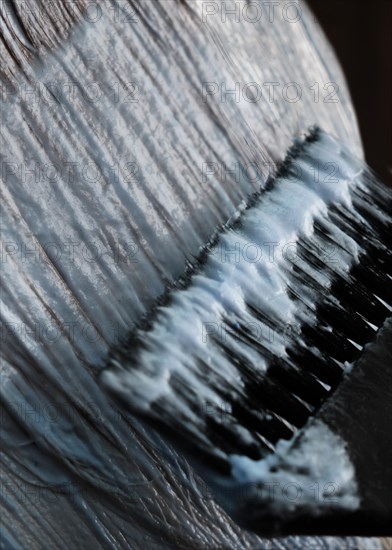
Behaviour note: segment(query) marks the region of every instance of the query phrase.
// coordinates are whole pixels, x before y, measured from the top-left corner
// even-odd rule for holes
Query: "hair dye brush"
[[[213,487],[221,504],[244,526],[262,532],[318,531],[320,527],[345,532],[388,531],[392,517],[391,495],[379,484],[391,482],[391,436],[388,428],[391,409],[391,326],[385,323],[392,310],[391,190],[382,188],[366,168],[342,144],[316,128],[303,143],[295,144],[275,177],[228,222],[188,268],[187,274],[173,285],[129,336],[111,352],[108,365],[102,376],[104,383],[118,394],[129,407],[165,433],[175,445],[185,450],[189,459]],[[363,432],[368,428],[385,434],[370,443]],[[364,347],[374,341],[380,329],[379,349]],[[356,463],[362,464],[358,478]]]

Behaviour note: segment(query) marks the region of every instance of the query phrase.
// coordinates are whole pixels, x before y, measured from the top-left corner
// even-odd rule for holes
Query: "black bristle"
[[[352,209],[335,201],[328,205],[328,212],[314,218],[312,235],[300,235],[296,243],[297,256],[287,259],[281,267],[287,294],[297,310],[295,321],[288,334],[278,314],[261,308],[252,291],[249,297],[245,295],[246,315],[275,335],[281,345],[279,354],[267,337],[260,339],[247,324],[248,317],[240,318],[229,309],[221,315],[222,335],[212,334],[208,343],[199,356],[193,349],[187,350],[193,374],[201,385],[218,398],[222,403],[203,403],[197,389],[188,384],[187,372],[173,371],[170,378],[170,393],[178,400],[170,405],[163,398],[153,402],[145,415],[171,433],[181,434],[181,444],[197,454],[199,460],[222,472],[229,468],[224,456],[238,454],[257,460],[271,452],[281,439],[289,440],[320,408],[340,384],[346,368],[357,360],[363,347],[374,339],[376,332],[390,313],[392,263],[389,207],[392,193],[375,187],[371,174],[364,169],[360,185],[351,190]],[[188,262],[183,277],[171,285],[125,342],[111,353],[108,368],[119,370],[118,365],[124,365],[128,371],[143,369],[148,372],[150,366],[142,363],[142,351],[159,354],[159,349],[149,347],[149,333],[170,310],[176,293],[185,292],[192,287],[195,275],[203,273],[213,250],[219,244],[221,232],[244,231],[243,219],[255,208],[262,206],[264,196],[276,192],[282,180],[295,181],[294,163],[301,159],[312,166],[315,160],[309,151],[309,145],[321,141],[323,133],[314,128],[303,142],[295,144],[273,178],[268,179],[264,190],[249,197],[243,216],[230,221],[216,231],[197,257]],[[237,374],[232,380],[219,370],[217,359],[224,361]],[[339,257],[349,259],[349,269],[327,254],[328,249]],[[258,358],[265,367],[255,366],[254,358]],[[368,196],[374,188],[374,201]],[[358,253],[353,253],[353,241]]]

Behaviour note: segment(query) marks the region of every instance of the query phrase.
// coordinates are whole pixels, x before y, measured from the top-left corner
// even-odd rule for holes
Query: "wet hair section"
[[[17,83],[19,74],[31,63],[36,63],[40,56],[58,46],[62,41],[68,37],[75,23],[88,15],[85,8],[89,3],[85,0],[74,0],[66,2],[59,0],[50,0],[46,2],[41,2],[37,0],[3,0],[1,4],[0,19],[1,23],[0,48],[3,63],[1,68],[0,75],[4,85],[9,86]]]
[[[225,393],[240,397],[235,414],[245,428],[240,433],[220,422],[220,411],[206,403],[208,426],[198,434],[210,448],[211,430],[217,430],[216,453],[204,453],[219,475],[233,467],[229,457],[240,440],[243,456],[259,461],[292,436],[338,384],[356,350],[381,323],[385,267],[380,247],[389,242],[382,213],[387,197],[362,164],[361,142],[345,79],[319,25],[304,3],[297,22],[263,16],[252,22],[224,16],[222,4],[192,0],[140,0],[64,1],[6,0],[1,3],[1,52],[4,68],[1,73],[1,291],[0,455],[2,540],[4,548],[234,548],[239,550],[276,548],[277,540],[264,538],[240,527],[224,508],[185,455],[140,407],[151,411],[156,404],[148,384],[141,385],[133,408],[129,398],[136,388],[124,381],[124,396],[120,401],[112,385],[133,376],[130,358],[145,361],[142,346],[131,340],[163,296],[185,295],[214,261],[236,285],[242,259],[280,256],[279,265],[268,261],[264,280],[256,262],[249,262],[241,281],[249,296],[244,304],[239,290],[228,285],[225,298],[212,294],[210,282],[197,291],[209,293],[220,312],[229,305],[251,325],[241,325],[230,314],[204,331],[209,340],[225,329]],[[363,543],[349,538],[293,537],[278,540],[279,548],[355,548]],[[238,367],[227,360],[243,347],[250,362],[261,350],[252,330],[263,330],[262,351],[269,356],[283,354],[272,367],[260,359],[253,384],[249,363],[243,362],[237,383],[227,382]],[[350,314],[353,333],[332,334],[337,355],[343,340],[350,353],[327,363],[318,353],[331,324],[343,324]],[[263,392],[275,411],[255,417],[245,404],[257,401],[261,372],[275,393]],[[366,296],[355,316],[347,298],[363,291],[364,285],[378,285],[377,298]],[[263,240],[262,247],[237,247],[236,232],[250,215],[247,238]],[[205,365],[199,362],[201,397],[218,395],[216,378],[208,389]],[[186,342],[178,336],[189,328],[188,320],[167,335],[182,356]],[[292,321],[280,335],[279,304],[290,309]],[[362,249],[373,250],[375,270],[362,269]],[[325,317],[323,332],[314,329],[319,318],[308,309],[312,299]],[[292,81],[308,92],[299,101],[288,101]],[[329,102],[317,94],[332,82],[339,101]],[[240,255],[240,265],[220,260],[219,245],[226,242],[229,259]],[[168,367],[177,373],[174,391],[186,387],[174,362]],[[176,408],[162,401],[162,425]],[[255,445],[247,437],[261,422],[264,426]],[[302,329],[313,346],[307,349],[294,331]],[[206,304],[204,293],[200,302],[190,300],[192,314]],[[292,365],[309,364],[309,373],[293,372]],[[291,204],[297,204],[302,216],[287,217]],[[342,304],[341,308],[326,287],[331,281]],[[358,272],[355,288],[344,269]],[[123,374],[111,363],[117,355],[121,358]],[[246,16],[250,2],[235,2]],[[277,299],[268,303],[267,293],[273,288]],[[189,415],[191,407],[182,410],[176,422]],[[318,298],[329,294],[332,299],[320,305]],[[306,140],[310,127],[322,128]],[[194,397],[191,391],[183,402],[190,406]],[[252,286],[249,274],[264,286]],[[368,543],[381,548],[380,542],[372,538]],[[286,342],[299,344],[285,351]],[[368,221],[364,235],[361,216]],[[286,202],[283,188],[292,193]],[[299,191],[310,200],[302,203]],[[285,162],[291,149],[292,164]]]
[[[25,62],[23,72],[18,72],[16,89],[4,88],[2,105],[2,174],[4,181],[3,222],[6,240],[12,242],[6,263],[6,306],[11,307],[20,282],[12,273],[20,270],[25,281],[34,280],[34,294],[28,284],[23,299],[35,303],[35,292],[43,296],[40,308],[27,306],[29,322],[49,325],[56,316],[56,323],[78,323],[97,338],[87,338],[78,330],[72,340],[60,339],[93,368],[109,345],[119,338],[144,314],[171,281],[175,280],[216,230],[230,219],[248,196],[260,190],[286,156],[295,136],[301,138],[314,123],[347,141],[361,155],[360,141],[343,78],[328,47],[321,58],[315,44],[325,40],[307,10],[295,26],[278,19],[271,25],[264,18],[241,33],[229,20],[203,16],[203,3],[146,2],[145,14],[140,7],[117,18],[116,4],[102,3],[95,23],[82,18],[62,46],[42,53],[37,61]],[[254,103],[221,93],[240,82],[277,80],[305,82],[326,80],[326,66],[340,84],[340,103],[287,102],[278,94],[274,103],[265,100]],[[303,52],[309,47],[320,62],[310,64]],[[312,27],[315,43],[303,39]],[[289,48],[279,38],[290,33]],[[35,250],[38,261],[24,252]],[[264,51],[271,52],[267,60],[261,60]],[[55,293],[47,294],[44,288],[49,285]],[[260,50],[260,60],[253,59]]]

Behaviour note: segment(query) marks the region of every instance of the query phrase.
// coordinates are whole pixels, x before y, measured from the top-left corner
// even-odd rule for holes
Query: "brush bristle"
[[[207,248],[181,281],[177,282],[122,345],[112,351],[107,368],[102,375],[103,382],[134,410],[169,431],[183,436],[183,443],[210,465],[230,474],[230,455],[241,455],[257,460],[272,452],[279,440],[292,438],[336,388],[346,370],[350,369],[366,343],[371,341],[391,310],[391,243],[387,228],[390,221],[391,192],[379,185],[362,163],[351,156],[344,146],[318,129],[303,144],[295,146],[275,178],[263,192],[251,198],[247,208]]]

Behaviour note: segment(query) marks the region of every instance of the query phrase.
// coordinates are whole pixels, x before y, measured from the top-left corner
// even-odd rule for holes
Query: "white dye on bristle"
[[[374,294],[375,298],[391,312],[392,312],[392,305],[387,303],[378,296],[376,295],[378,294]]]
[[[318,515],[324,512],[326,508],[335,508],[353,510],[357,509],[360,503],[354,469],[346,450],[344,441],[320,420],[314,420],[292,441],[280,441],[276,447],[275,452],[264,459],[255,461],[243,456],[232,455],[230,459],[234,479],[241,483],[253,486],[252,503],[268,506],[268,512],[283,513],[295,511],[309,515]]]
[[[111,367],[103,373],[104,383],[127,399],[132,408],[154,415],[151,404],[159,400],[165,400],[165,407],[191,424],[198,415],[189,404],[189,392],[174,391],[171,378],[179,378],[192,394],[193,404],[214,403],[218,405],[222,402],[222,390],[241,394],[241,376],[236,365],[219,347],[223,343],[235,354],[239,354],[251,363],[256,371],[268,371],[268,362],[257,349],[245,347],[226,331],[228,327],[234,335],[237,327],[244,326],[256,329],[263,345],[276,356],[285,355],[287,336],[275,330],[272,339],[270,327],[256,319],[249,309],[248,304],[258,308],[278,326],[295,325],[304,320],[311,321],[312,308],[301,306],[289,296],[289,274],[292,269],[292,259],[297,256],[296,243],[301,236],[311,237],[315,220],[320,219],[327,223],[336,244],[334,259],[336,270],[346,272],[358,258],[359,244],[328,221],[328,206],[335,202],[351,207],[350,187],[356,184],[362,170],[362,164],[349,158],[344,148],[336,140],[322,132],[318,141],[306,145],[306,156],[296,161],[296,171],[302,174],[302,178],[280,177],[271,191],[261,196],[255,204],[243,213],[240,226],[226,230],[216,245],[210,250],[208,259],[201,272],[193,276],[188,289],[172,292],[169,306],[159,307],[152,328],[138,334],[144,346],[135,358],[135,364],[122,365],[117,358],[111,360]],[[307,265],[307,272],[327,289],[330,282],[328,275]],[[338,183],[328,183],[328,169],[331,164],[338,167]],[[321,170],[316,181],[311,159],[317,159],[320,167],[325,167],[326,171]],[[310,304],[318,301],[315,293],[310,290],[305,298]],[[207,366],[207,372],[200,367],[200,362]]]

